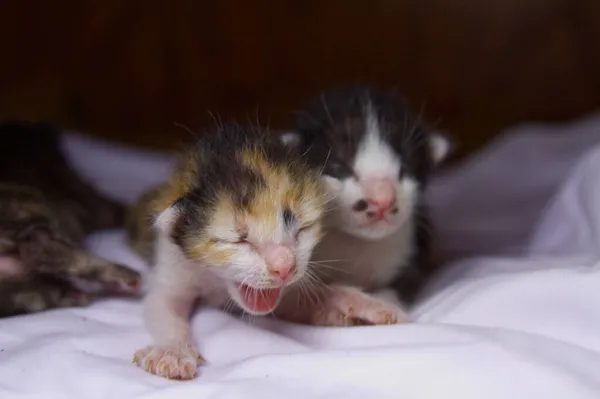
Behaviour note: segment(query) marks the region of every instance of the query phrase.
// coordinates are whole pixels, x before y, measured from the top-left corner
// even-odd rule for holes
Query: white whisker
[[[330,113],[327,103],[325,99],[325,95],[323,92],[320,97],[322,104],[329,120],[330,126],[331,127],[335,126],[335,123]]]
[[[324,170],[326,166],[328,161],[331,154],[331,149],[330,147],[327,156],[319,174],[319,176],[322,176],[324,172]]]
[[[317,306],[320,302],[318,291],[319,282],[311,272],[308,269],[307,271],[305,283],[305,290],[306,296],[313,306]],[[310,285],[307,283],[311,283]]]
[[[352,274],[348,271],[340,267],[338,267],[324,263],[317,263],[310,261],[309,260],[309,265],[316,268],[330,270],[337,272],[340,272],[348,275]]]

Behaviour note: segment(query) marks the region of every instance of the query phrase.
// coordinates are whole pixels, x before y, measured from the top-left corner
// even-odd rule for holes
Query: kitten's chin
[[[357,228],[346,230],[345,232],[358,238],[371,241],[375,241],[383,239],[391,235],[398,230],[398,227],[369,228],[361,227],[355,227]]]
[[[403,221],[394,221],[390,222],[386,221],[378,221],[378,222],[367,224],[352,223],[348,222],[338,227],[339,230],[347,234],[364,240],[375,241],[386,238],[398,231],[403,224]]]

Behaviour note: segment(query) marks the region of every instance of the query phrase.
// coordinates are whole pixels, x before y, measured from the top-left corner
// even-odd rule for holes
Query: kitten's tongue
[[[281,292],[280,288],[261,289],[248,286],[244,284],[238,284],[237,288],[244,303],[251,311],[263,313],[274,310],[278,302]]]

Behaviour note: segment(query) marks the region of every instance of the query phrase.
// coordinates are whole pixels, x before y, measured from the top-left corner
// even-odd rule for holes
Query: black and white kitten
[[[335,310],[345,326],[351,318],[378,325],[390,317],[370,319],[369,315],[383,313],[365,312],[364,317],[356,315],[356,298],[368,300],[366,292],[380,291],[391,287],[404,304],[410,304],[414,300],[430,271],[424,261],[429,250],[431,229],[424,202],[424,191],[436,165],[446,157],[450,146],[446,137],[426,130],[411,112],[403,100],[390,93],[369,87],[353,86],[329,91],[312,100],[300,115],[294,131],[281,135],[285,143],[298,147],[310,162],[321,167],[330,199],[326,222],[326,235],[315,250],[313,261],[323,265],[319,279],[335,287],[342,285],[346,301],[337,299]],[[334,317],[325,317],[325,324],[340,325]],[[391,313],[394,319],[402,319],[402,313],[397,309]],[[373,301],[371,305],[383,310],[387,304]]]

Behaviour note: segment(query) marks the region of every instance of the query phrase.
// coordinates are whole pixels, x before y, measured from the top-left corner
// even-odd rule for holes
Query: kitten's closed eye
[[[301,226],[296,233],[296,238],[298,238],[301,233],[307,231],[313,227],[315,226],[316,222],[310,222]]]
[[[212,238],[213,243],[228,244],[248,244],[247,240],[248,236],[247,234],[241,234],[238,238],[233,240],[225,238],[221,238],[217,237]]]

